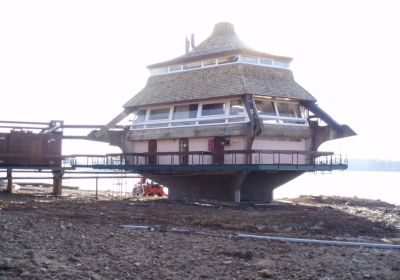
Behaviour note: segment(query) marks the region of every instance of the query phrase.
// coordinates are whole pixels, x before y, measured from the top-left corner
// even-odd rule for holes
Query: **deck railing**
[[[101,155],[74,155],[66,156],[64,160],[64,166],[79,167],[107,166],[111,168],[125,166],[186,166],[227,165],[237,165],[241,164],[252,165],[291,165],[295,166],[308,165],[347,165],[347,159],[339,155],[327,152],[276,150],[232,150],[219,153],[204,151],[176,152],[134,153],[113,154]]]

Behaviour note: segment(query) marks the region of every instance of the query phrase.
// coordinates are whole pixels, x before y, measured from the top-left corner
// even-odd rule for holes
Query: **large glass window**
[[[146,110],[138,110],[135,114],[134,116],[133,123],[140,123],[145,121],[146,114]]]
[[[190,104],[186,105],[182,105],[176,106],[174,108],[173,116],[173,120],[193,119],[197,117],[198,105],[199,104]],[[186,121],[184,122],[172,122],[172,126],[178,126],[193,125],[196,123],[193,121]]]
[[[278,104],[277,102],[278,111],[280,116],[287,117],[300,118],[302,117],[299,104],[293,103],[279,102]]]
[[[244,106],[243,105],[242,100],[231,100],[230,105],[230,115],[243,115],[245,112]]]
[[[168,73],[168,67],[164,67],[160,68],[152,69],[151,72],[152,75],[157,75],[164,74]]]
[[[238,60],[238,56],[230,56],[226,57],[218,58],[218,64],[223,64],[237,62]]]
[[[256,100],[255,103],[256,103],[257,111],[260,116],[275,116],[276,114],[275,108],[273,102],[268,100]]]
[[[288,62],[278,61],[275,60],[274,62],[274,66],[282,68],[289,68],[289,64]]]
[[[183,119],[196,118],[197,116],[198,104],[189,104],[187,105],[182,105],[176,106],[174,107],[173,120]]]
[[[170,66],[170,72],[173,72],[182,70],[182,65],[174,65]]]
[[[269,58],[260,58],[260,64],[265,65],[271,65],[273,64],[273,60]]]
[[[216,59],[211,59],[203,61],[203,65],[205,66],[216,65]]]
[[[208,116],[217,115],[221,115],[225,114],[225,103],[211,103],[209,104],[203,104],[201,114],[201,116]]]
[[[169,118],[169,114],[170,108],[162,108],[160,109],[154,109],[150,110],[149,119],[149,120],[153,121],[154,120],[167,120]]]
[[[184,64],[183,65],[183,70],[186,70],[190,69],[199,68],[201,67],[201,61],[195,61],[197,62],[192,62]]]
[[[258,62],[258,57],[248,56],[242,56],[241,59],[241,61],[246,63],[257,64]]]
[[[152,108],[140,109],[135,112],[134,118],[131,129],[149,129],[173,127],[217,124],[246,122],[248,120],[245,108],[241,99],[238,98],[233,100],[215,101],[203,104],[201,103],[197,103],[178,105],[168,107],[166,108]]]

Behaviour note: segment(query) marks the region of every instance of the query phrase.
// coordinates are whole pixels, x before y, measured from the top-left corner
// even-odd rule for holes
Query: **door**
[[[151,165],[156,165],[157,163],[157,141],[155,140],[149,140],[148,143],[148,164]]]
[[[224,137],[215,137],[213,143],[214,141],[214,150],[213,148],[214,156],[214,164],[223,164],[224,162]]]
[[[189,149],[189,143],[187,138],[181,138],[179,141],[179,164],[182,165],[188,165],[189,159],[189,153],[188,155]]]

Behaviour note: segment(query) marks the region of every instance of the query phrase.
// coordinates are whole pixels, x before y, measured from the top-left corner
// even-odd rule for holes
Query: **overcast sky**
[[[83,0],[75,1],[4,1],[0,2],[0,91],[1,101],[0,120],[48,121],[52,119],[64,120],[66,124],[105,124],[122,110],[122,105],[143,87],[149,74],[146,65],[170,59],[184,54],[184,38],[194,32],[197,44],[208,36],[217,22],[228,21],[234,24],[238,34],[245,43],[261,51],[295,58],[291,65],[296,81],[316,97],[320,106],[340,123],[347,123],[357,132],[358,136],[332,142],[320,148],[345,153],[350,157],[400,159],[400,150],[398,146],[400,77],[398,67],[400,60],[400,48],[399,35],[400,19],[397,1],[250,1],[87,1]],[[68,145],[68,152],[76,152],[72,146]]]

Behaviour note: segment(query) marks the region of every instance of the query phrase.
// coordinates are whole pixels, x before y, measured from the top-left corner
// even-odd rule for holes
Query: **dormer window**
[[[142,110],[138,110],[134,117],[133,123],[137,123],[144,122],[145,120],[146,114],[146,110],[140,109]]]
[[[224,64],[238,62],[238,56],[230,56],[226,57],[218,58],[218,64]]]
[[[289,63],[287,62],[280,61],[274,60],[273,65],[273,66],[281,68],[287,68],[289,67]]]
[[[201,61],[196,61],[194,62],[183,64],[183,70],[187,70],[191,69],[200,68],[201,66]]]
[[[186,105],[180,105],[174,106],[173,117],[172,115],[172,120],[176,121],[177,120],[184,120],[186,121],[178,122],[172,122],[171,125],[174,126],[182,126],[195,125],[195,121],[191,121],[190,119],[196,119],[197,117],[198,108],[198,104],[188,104]]]
[[[203,63],[204,68],[205,66],[209,66],[216,65],[217,61],[216,59],[211,59],[207,60],[204,60]]]
[[[242,63],[276,68],[289,69],[289,62],[278,60],[272,58],[266,57],[262,57],[240,54],[241,55],[228,56],[224,56],[216,58],[202,60],[184,63],[185,64],[176,64],[165,67],[151,69],[151,75],[162,75],[164,74],[195,70],[200,68],[217,67],[220,65],[224,65],[238,63]]]
[[[250,56],[246,56],[242,55],[241,57],[241,61],[247,63],[254,64],[258,64],[258,57]]]
[[[170,66],[169,71],[172,72],[181,71],[182,69],[182,65],[180,64],[178,65],[174,65]]]
[[[132,130],[143,129],[150,129],[170,127],[181,127],[203,125],[209,125],[233,123],[244,123],[249,121],[241,100],[239,99],[234,99],[230,100],[223,100],[184,104],[175,105],[171,105],[167,107],[152,107],[138,110],[135,115],[131,128]]]
[[[149,120],[151,121],[158,120],[165,120],[169,118],[169,114],[170,108],[162,108],[160,109],[154,109],[150,110],[149,116]]]
[[[213,103],[209,104],[204,104],[202,105],[201,116],[206,116],[221,115],[225,114],[225,103]]]
[[[260,64],[263,65],[272,66],[273,64],[273,59],[269,58],[263,58],[261,57],[259,61]]]
[[[264,124],[279,124],[302,125],[308,125],[308,122],[305,116],[305,109],[297,102],[292,101],[270,100],[263,100],[259,99],[255,100],[257,111]]]
[[[288,103],[278,102],[277,105],[279,113],[279,115],[285,117],[299,118],[303,117],[301,115],[300,107],[298,104],[294,103]]]

